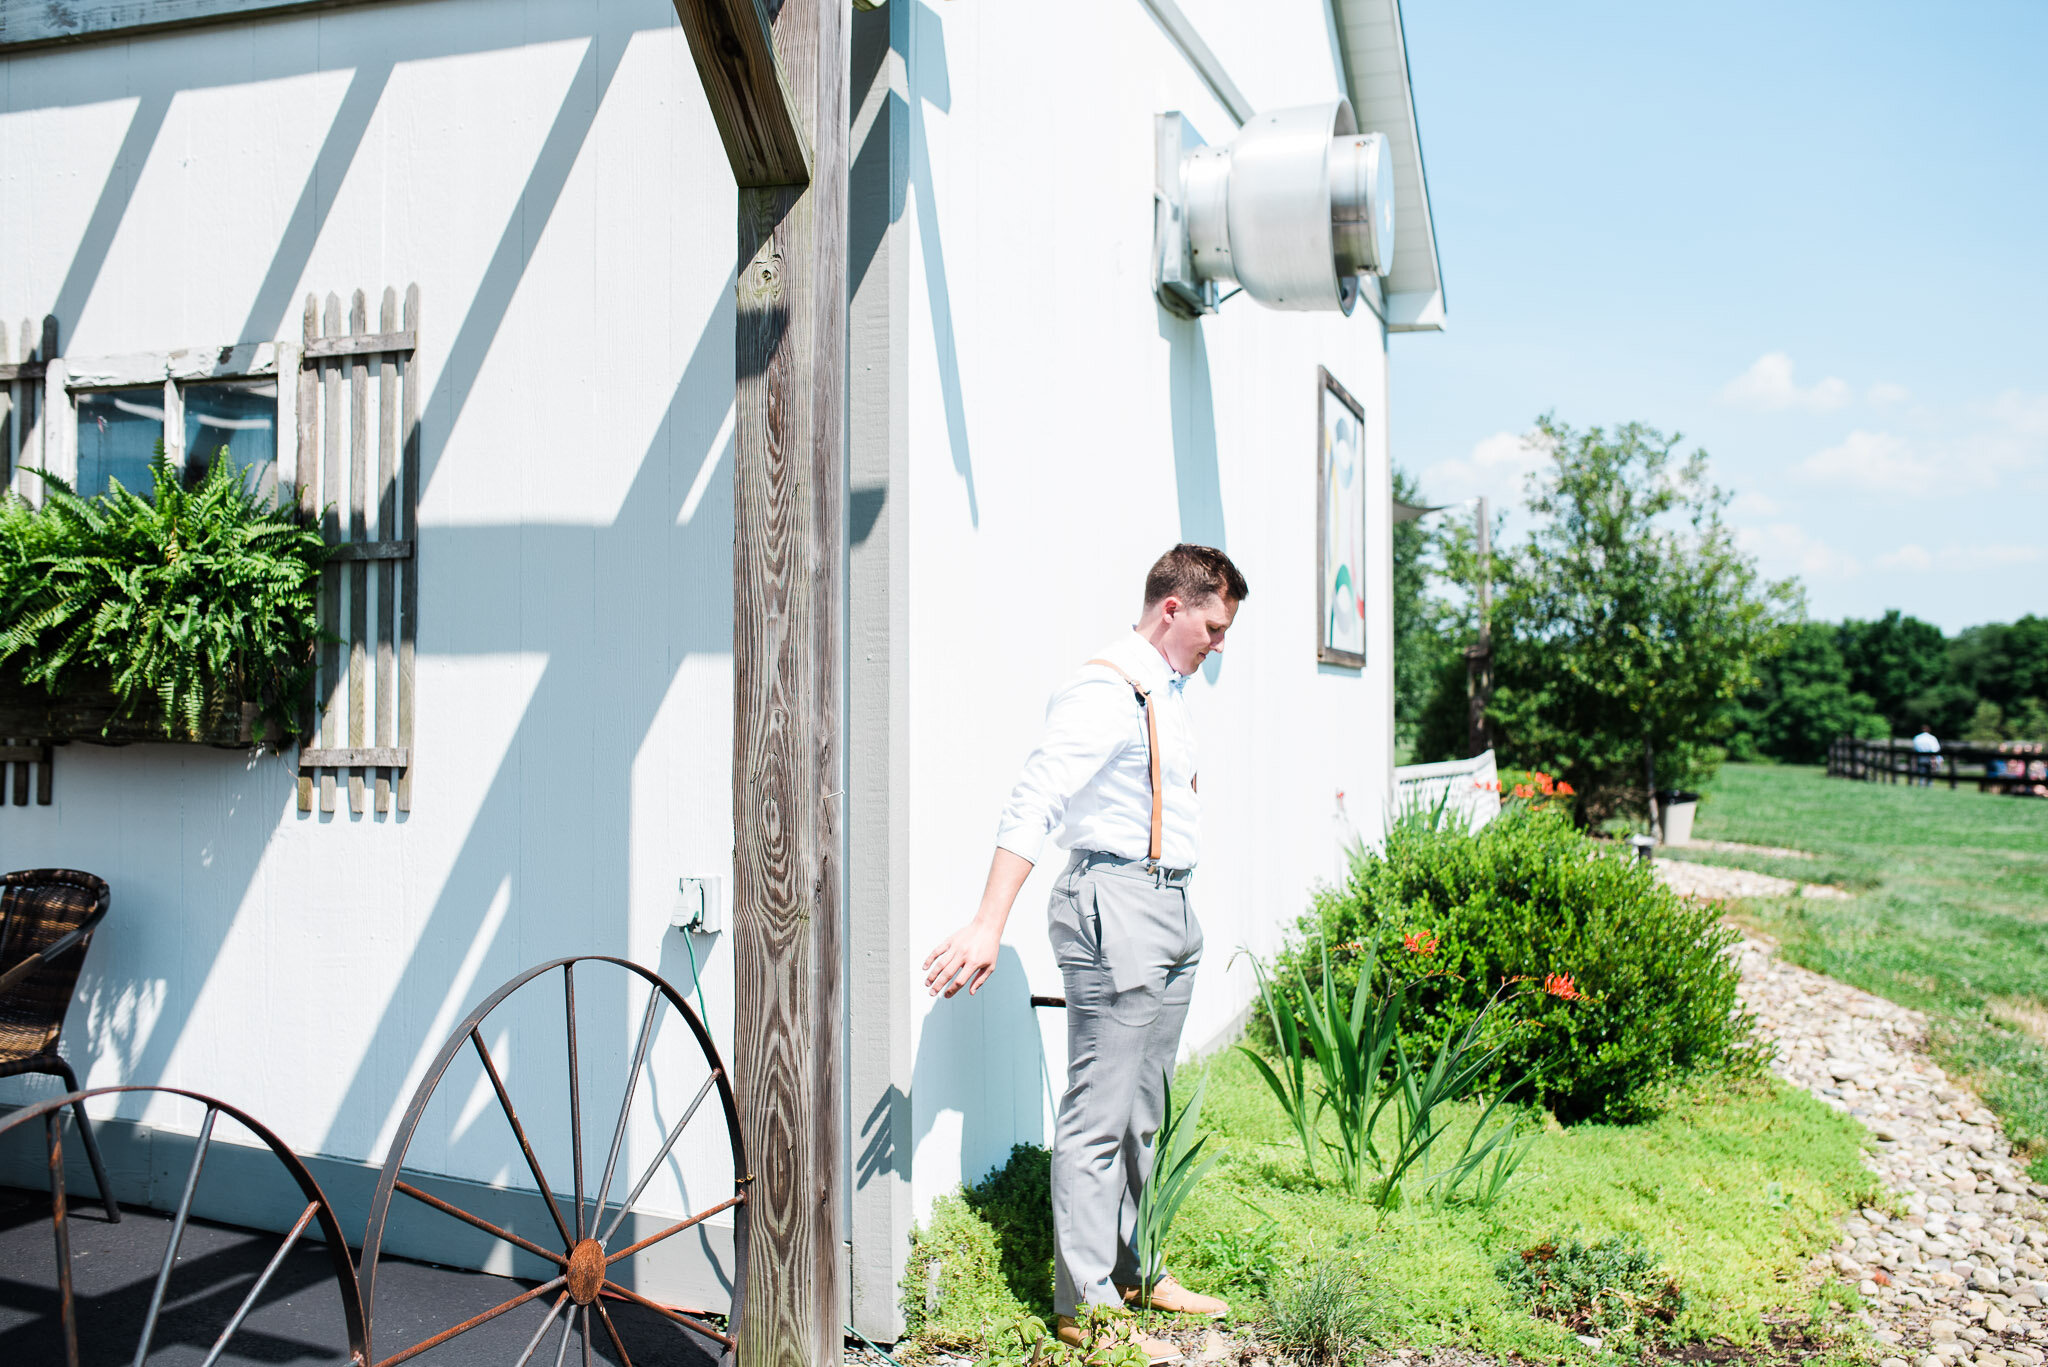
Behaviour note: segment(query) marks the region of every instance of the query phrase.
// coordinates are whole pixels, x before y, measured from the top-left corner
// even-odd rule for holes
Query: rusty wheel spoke
[[[543,1321],[516,1362],[514,1367],[525,1367],[539,1346],[548,1329],[569,1299],[569,1294],[565,1291],[557,1297]]]
[[[506,1242],[551,1261],[559,1266],[567,1266],[567,1258],[508,1231],[400,1179],[394,1185],[394,1189],[436,1210],[469,1224]]]
[[[632,1206],[656,1174],[705,1099],[711,1092],[722,1075],[722,1071],[715,1069],[707,1077],[678,1121],[671,1129],[663,1144],[647,1167],[642,1176],[614,1214],[610,1223],[598,1237],[607,1242]]]
[[[438,1334],[382,1360],[377,1367],[391,1367],[415,1357],[534,1299],[562,1287],[566,1281],[565,1274],[535,1287]]]
[[[632,1360],[607,1310],[600,1298],[593,1306],[599,1316],[608,1336],[624,1367],[632,1367]]]
[[[575,1240],[580,1241],[586,1236],[586,1218],[582,1134],[580,1111],[580,1087],[573,961],[564,965],[564,977],[569,1094],[575,1215]]]
[[[604,1214],[636,1093],[638,1080],[648,1052],[662,999],[659,990],[650,985],[632,1063],[628,1073],[624,1096],[602,1177],[594,1193],[595,1207],[588,1228],[593,1232],[602,1226]]]
[[[53,1110],[45,1115],[48,1169],[52,1195],[53,1228],[56,1250],[62,1321],[68,1367],[78,1367],[79,1351],[74,1289],[71,1274],[71,1263],[62,1143],[62,1110]]]
[[[577,1242],[565,1221],[516,1112],[493,1059],[483,1041],[478,1028],[470,1030],[470,1038],[491,1082],[501,1107],[509,1122],[531,1173],[567,1248]]]
[[[659,1314],[673,1323],[710,1337],[729,1348],[733,1346],[734,1340],[708,1323],[684,1312],[661,1304],[614,1282],[606,1282],[604,1289],[605,1293],[633,1302]]]
[[[604,1263],[608,1267],[678,1233],[693,1227],[709,1217],[739,1204],[745,1199],[743,1195],[737,1194],[732,1197],[653,1234],[625,1248],[607,1255]]]

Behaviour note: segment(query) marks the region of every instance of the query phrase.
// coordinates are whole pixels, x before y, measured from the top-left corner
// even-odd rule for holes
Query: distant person
[[[1182,685],[1223,642],[1248,589],[1237,567],[1219,549],[1181,544],[1161,555],[1146,577],[1140,620],[1076,671],[1050,701],[1043,739],[1026,764],[1001,819],[990,873],[974,917],[935,948],[924,964],[931,993],[977,992],[995,968],[1006,917],[1047,836],[1071,852],[1052,892],[1048,930],[1064,982],[1069,1054],[1067,1086],[1058,1107],[1051,1176],[1057,1336],[1070,1346],[1084,1346],[1088,1306],[1136,1303],[1144,1276],[1134,1244],[1138,1200],[1153,1170],[1155,1137],[1165,1113],[1165,1076],[1173,1067],[1204,941],[1187,896],[1199,839],[1195,733]],[[1207,1317],[1227,1315],[1228,1304],[1161,1275],[1149,1289],[1152,1308]],[[1171,1343],[1132,1332],[1131,1339],[1155,1362],[1179,1357]]]
[[[1941,744],[1923,721],[1912,741],[1915,757],[1916,782],[1921,786],[1929,786],[1941,752]]]

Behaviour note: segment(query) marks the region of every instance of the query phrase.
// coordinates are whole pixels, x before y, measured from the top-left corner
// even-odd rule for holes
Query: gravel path
[[[1797,896],[1822,899],[1843,899],[1851,894],[1829,884],[1804,883],[1736,868],[1659,858],[1655,862],[1659,878],[1681,895],[1714,901],[1748,898],[1776,898]]]
[[[1813,1264],[1859,1286],[1875,1336],[1888,1353],[1883,1367],[2041,1367],[2048,1335],[2048,1186],[2031,1182],[1992,1114],[1925,1055],[1925,1016],[1778,959],[1770,943],[1753,937],[1739,944],[1743,998],[1776,1050],[1775,1071],[1868,1125],[1877,1143],[1865,1160],[1893,1194],[1889,1210],[1866,1208],[1845,1220],[1843,1241]]]

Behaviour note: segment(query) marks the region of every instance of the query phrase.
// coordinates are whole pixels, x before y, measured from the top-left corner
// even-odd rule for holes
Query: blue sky
[[[1872,616],[1895,606],[1949,629],[2048,610],[2048,77],[2048,4],[1520,4],[1409,0],[1405,23],[1449,309],[1449,331],[1393,339],[1394,455],[1435,502],[1479,493],[1517,502],[1531,456],[1517,439],[1544,410],[1577,427],[1642,420],[1708,449],[1716,480],[1737,495],[1730,517],[1767,572],[1801,577],[1813,617]]]

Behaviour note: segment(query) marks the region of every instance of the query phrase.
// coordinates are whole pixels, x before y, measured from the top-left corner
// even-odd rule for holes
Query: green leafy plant
[[[151,465],[153,493],[146,498],[115,483],[105,496],[80,498],[66,482],[43,471],[44,505],[39,509],[12,495],[0,500],[0,673],[56,695],[110,687],[118,719],[140,721],[170,738],[198,736],[248,702],[257,704],[265,738],[290,735],[314,668],[319,573],[328,553],[318,533],[290,511],[249,491],[246,471],[222,452],[196,487],[185,489],[159,446]]]
[[[956,1194],[937,1197],[925,1223],[913,1229],[910,1252],[898,1287],[908,1337],[933,1348],[962,1348],[982,1340],[990,1324],[1006,1324],[1029,1315],[1029,1310],[1009,1289],[1000,1273],[1000,1255],[996,1232]]]
[[[1568,1124],[1588,1120],[1628,1123],[1653,1117],[1686,1078],[1713,1069],[1751,1075],[1762,1067],[1737,995],[1738,969],[1723,953],[1735,937],[1713,905],[1682,900],[1657,881],[1653,869],[1611,846],[1587,839],[1553,804],[1515,803],[1478,832],[1395,825],[1379,850],[1360,851],[1343,885],[1322,890],[1273,968],[1270,984],[1292,1010],[1306,1014],[1310,1000],[1342,1000],[1377,968],[1366,944],[1427,936],[1431,972],[1406,983],[1407,1008],[1399,1029],[1409,1054],[1430,1052],[1491,1008],[1504,1046],[1483,1086],[1543,1107]],[[1271,1003],[1259,1021],[1262,1034],[1283,1061],[1288,1056]],[[1521,992],[1492,1007],[1499,983],[1516,978],[1561,989]],[[1592,999],[1585,1010],[1562,992]]]
[[[1252,960],[1262,1006],[1277,1043],[1277,1068],[1250,1046],[1239,1045],[1271,1089],[1302,1143],[1305,1166],[1313,1178],[1318,1148],[1329,1149],[1339,1182],[1356,1193],[1374,1162],[1373,1132],[1381,1113],[1396,1093],[1381,1082],[1396,1036],[1405,993],[1398,987],[1382,999],[1371,992],[1378,943],[1366,945],[1346,1004],[1330,966],[1327,946],[1321,947],[1323,971],[1313,989],[1298,964],[1294,966],[1294,999],[1284,996],[1262,962]],[[1325,1111],[1335,1119],[1336,1140],[1323,1138],[1318,1129]],[[1312,1062],[1321,1084],[1311,1089],[1308,1072]]]
[[[1155,1139],[1155,1157],[1152,1175],[1142,1190],[1135,1219],[1135,1248],[1139,1262],[1141,1303],[1150,1310],[1152,1290],[1163,1270],[1165,1248],[1171,1227],[1188,1195],[1216,1164],[1220,1155],[1200,1156],[1209,1136],[1198,1134],[1202,1102],[1207,1083],[1205,1076],[1183,1110],[1175,1111],[1170,1072],[1163,1077],[1164,1115]]]
[[[1050,1190],[1051,1180],[1051,1153],[1043,1145],[1015,1144],[1006,1163],[960,1193],[965,1205],[988,1225],[995,1237],[1002,1279],[1019,1303],[1039,1313],[1050,1313],[1054,1243]]]
[[[1042,1318],[1026,1315],[988,1326],[978,1347],[977,1367],[1149,1367],[1149,1358],[1131,1338],[1131,1316],[1117,1307],[1090,1305],[1079,1320],[1084,1346],[1067,1345],[1050,1332]]]
[[[1615,1235],[1587,1244],[1576,1237],[1560,1242],[1556,1237],[1502,1257],[1496,1265],[1496,1278],[1529,1304],[1534,1314],[1557,1321],[1579,1333],[1654,1338],[1676,1321],[1686,1306],[1681,1286],[1633,1236]]]
[[[1264,966],[1253,960],[1261,1001],[1277,1045],[1278,1067],[1249,1046],[1242,1047],[1296,1129],[1311,1177],[1318,1146],[1330,1153],[1339,1182],[1385,1211],[1402,1203],[1404,1178],[1425,1161],[1445,1131],[1438,1116],[1492,1078],[1509,1039],[1491,1028],[1498,1007],[1515,994],[1515,982],[1505,982],[1470,1021],[1443,1036],[1425,1066],[1410,1056],[1401,1028],[1411,985],[1390,975],[1383,994],[1373,991],[1380,957],[1377,938],[1355,946],[1359,958],[1346,1005],[1325,944],[1319,947],[1322,971],[1313,987],[1297,962],[1291,996],[1280,991]],[[1512,1087],[1500,1090],[1474,1123],[1458,1156],[1426,1182],[1446,1198],[1493,1163],[1495,1179],[1487,1186],[1495,1200],[1520,1162],[1515,1123],[1488,1127]],[[1409,932],[1403,946],[1410,955],[1434,954],[1438,941],[1424,932]],[[1390,1142],[1383,1143],[1382,1116],[1392,1123]],[[1329,1116],[1335,1139],[1322,1134],[1323,1116]],[[1308,1069],[1313,1064],[1320,1084],[1311,1088]]]
[[[1193,1244],[1190,1261],[1207,1273],[1208,1279],[1218,1290],[1250,1295],[1262,1301],[1269,1295],[1286,1246],[1279,1223],[1268,1216],[1251,1225],[1235,1229],[1212,1229]]]
[[[1315,1367],[1340,1367],[1368,1346],[1380,1327],[1381,1318],[1368,1295],[1368,1289],[1358,1269],[1346,1262],[1331,1260],[1316,1265],[1284,1284],[1273,1298],[1265,1326],[1266,1337],[1287,1355]]]

